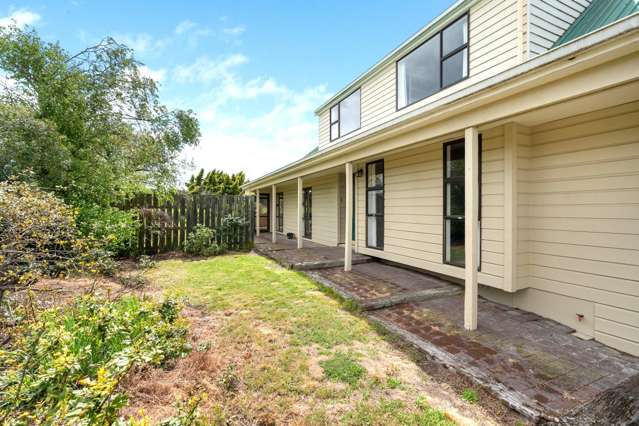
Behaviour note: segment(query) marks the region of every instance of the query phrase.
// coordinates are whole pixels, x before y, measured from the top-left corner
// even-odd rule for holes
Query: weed
[[[204,352],[208,351],[211,347],[211,342],[209,341],[201,341],[203,342],[199,342],[196,348],[196,351],[199,352]]]
[[[401,381],[397,378],[392,377],[388,377],[386,381],[386,386],[390,389],[394,389],[398,388],[401,384]]]
[[[118,275],[117,279],[120,285],[127,288],[134,289],[139,289],[145,287],[148,283],[147,279],[143,274],[139,273],[131,273],[133,274],[128,274]]]
[[[236,366],[234,363],[230,363],[220,375],[218,379],[217,383],[220,388],[228,393],[232,393],[236,392],[239,386],[239,379],[236,372]]]
[[[140,255],[138,259],[138,264],[139,268],[146,270],[147,269],[151,269],[157,266],[157,262],[151,257],[147,255]]]
[[[346,383],[354,386],[366,372],[365,368],[350,356],[341,352],[336,352],[333,357],[320,363],[320,366],[323,368],[325,376],[331,380]]]
[[[479,397],[477,392],[471,388],[467,388],[463,390],[461,397],[464,400],[470,403],[475,403],[479,401]]]

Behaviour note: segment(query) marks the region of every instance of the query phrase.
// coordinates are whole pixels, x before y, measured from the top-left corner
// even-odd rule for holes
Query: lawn
[[[152,389],[137,389],[138,394],[162,393],[162,386],[180,386],[189,374],[195,375],[196,389],[209,395],[199,409],[207,422],[245,424],[287,424],[409,425],[492,424],[495,420],[478,405],[463,400],[459,393],[431,378],[414,363],[410,356],[403,352],[364,318],[334,297],[319,290],[316,284],[303,274],[284,269],[271,261],[255,254],[221,256],[205,260],[164,260],[147,273],[151,285],[184,297],[190,305],[196,355],[210,354],[211,359],[197,359],[198,367],[179,367],[177,372],[159,372],[151,384],[140,385],[149,379],[143,376],[132,388],[145,386]],[[133,396],[129,414],[143,408],[153,418],[153,405]]]

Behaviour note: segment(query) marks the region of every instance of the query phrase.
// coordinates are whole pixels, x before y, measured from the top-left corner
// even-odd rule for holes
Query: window
[[[312,238],[312,188],[308,187],[303,189],[303,211],[304,229],[304,233],[303,237],[310,239]]]
[[[416,48],[397,62],[397,108],[401,109],[425,98],[444,88],[460,81],[468,76],[468,15],[464,15],[437,34]]]
[[[276,212],[277,228],[277,232],[283,232],[283,206],[284,196],[283,192],[279,192],[278,194],[277,192],[276,205]]]
[[[261,231],[269,232],[271,231],[270,226],[270,194],[266,193],[260,193],[260,197],[259,200],[260,204],[259,213],[259,225]]]
[[[384,160],[379,160],[366,165],[366,223],[367,247],[379,249],[383,249],[384,243]]]
[[[463,267],[465,263],[465,224],[464,220],[465,214],[465,157],[464,140],[450,143],[444,145],[444,262],[450,264]]]
[[[464,139],[444,144],[444,174],[443,178],[444,186],[444,263],[462,267],[465,267],[465,150]],[[479,186],[479,200],[481,200],[481,153],[482,147],[480,134],[479,145],[479,162],[478,166]],[[481,219],[481,202],[479,202],[479,219]],[[478,251],[481,253],[481,244]]]
[[[330,140],[332,141],[348,134],[360,128],[361,122],[360,112],[361,102],[361,90],[359,89],[335,105],[330,110]]]

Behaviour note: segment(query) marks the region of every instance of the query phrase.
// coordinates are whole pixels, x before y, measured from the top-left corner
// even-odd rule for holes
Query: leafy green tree
[[[179,155],[183,147],[197,145],[200,136],[199,125],[192,111],[170,110],[159,102],[157,86],[153,80],[142,76],[132,50],[110,38],[72,55],[58,44],[45,42],[32,30],[22,30],[15,27],[0,28],[0,69],[6,77],[4,87],[0,87],[0,180],[13,176],[27,176],[41,187],[54,191],[66,201],[76,206],[106,206],[120,201],[123,197],[146,188],[162,192],[173,188],[181,165]]]
[[[241,187],[246,181],[246,177],[244,172],[229,175],[228,173],[215,169],[205,175],[203,168],[196,174],[191,176],[186,185],[189,193],[196,194],[204,193],[213,194],[226,194],[237,195],[242,193]]]

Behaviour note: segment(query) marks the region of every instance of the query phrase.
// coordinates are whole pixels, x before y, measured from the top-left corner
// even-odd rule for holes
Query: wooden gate
[[[255,221],[255,197],[239,195],[205,195],[177,194],[167,200],[161,201],[157,196],[150,194],[141,194],[125,203],[125,209],[134,209],[139,211],[140,226],[137,237],[137,241],[133,242],[134,250],[140,253],[153,254],[181,250],[189,233],[193,231],[196,225],[203,225],[215,230],[218,243],[225,243],[230,250],[247,250],[252,248],[254,239]],[[229,216],[238,217],[242,219],[243,224],[235,227],[231,232],[222,232],[223,219]]]

